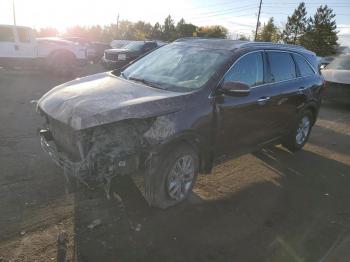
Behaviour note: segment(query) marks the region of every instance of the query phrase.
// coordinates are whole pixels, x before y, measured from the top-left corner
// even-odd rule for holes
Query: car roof
[[[33,29],[31,27],[18,25],[14,25],[4,24],[0,24],[0,27],[9,27],[13,28],[14,27],[18,28]]]
[[[232,51],[243,48],[266,48],[286,50],[295,50],[303,52],[308,52],[314,54],[314,53],[305,49],[304,47],[295,45],[285,44],[280,44],[268,42],[256,42],[250,41],[232,40],[228,39],[208,38],[188,37],[190,38],[182,38],[175,41],[175,42],[187,45],[198,46],[206,48],[221,49]]]

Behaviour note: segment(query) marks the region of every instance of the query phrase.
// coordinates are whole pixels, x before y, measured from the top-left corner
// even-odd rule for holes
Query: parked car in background
[[[105,50],[104,56],[102,60],[103,66],[107,69],[114,69],[122,67],[141,56],[155,49],[160,46],[156,41],[133,41],[126,45],[120,49],[113,49]]]
[[[320,62],[319,60],[320,65],[320,69],[324,69],[328,64],[332,62],[335,58],[334,56],[328,56],[326,57],[320,57]]]
[[[88,53],[88,58],[89,60],[94,62],[95,63],[100,62],[102,58],[104,55],[104,51],[108,49],[111,49],[111,47],[109,44],[101,42],[90,42],[87,47],[88,50],[87,55]]]
[[[326,95],[326,99],[329,100],[350,104],[350,54],[345,55],[341,55],[337,57],[321,71],[326,81],[327,89]]]
[[[104,50],[113,48],[107,43],[92,41],[90,41],[85,38],[79,37],[69,36],[71,37],[63,37],[63,39],[67,40],[86,47],[87,51],[87,57],[89,61],[93,61],[95,63],[99,62],[103,56],[104,54]]]
[[[0,25],[0,67],[40,68],[42,69],[46,69],[58,75],[65,75],[72,74],[78,65],[83,65],[87,63],[86,49],[85,47],[63,39],[57,38],[35,38],[32,28],[22,26],[6,25]]]
[[[66,37],[61,37],[64,39],[68,41],[70,41],[83,46],[87,46],[90,42],[88,39],[81,37],[70,36]]]
[[[41,144],[57,164],[63,167],[66,173],[87,183],[94,181],[103,182],[108,195],[111,178],[116,176],[138,174],[143,176],[145,197],[150,205],[165,208],[185,200],[191,192],[199,173],[210,173],[216,160],[251,152],[267,145],[281,143],[289,150],[296,151],[302,148],[307,141],[318,115],[324,84],[323,78],[319,73],[315,54],[301,47],[268,43],[239,41],[223,39],[190,39],[181,39],[157,49],[120,70],[98,74],[75,80],[52,89],[39,100],[37,109],[47,122],[45,128],[41,130]]]

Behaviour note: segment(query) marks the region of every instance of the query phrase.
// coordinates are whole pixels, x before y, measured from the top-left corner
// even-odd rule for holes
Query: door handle
[[[259,105],[263,105],[266,104],[267,101],[270,100],[270,97],[262,97],[257,100],[257,101]]]
[[[302,93],[304,92],[306,88],[304,87],[300,87],[298,90],[299,95],[300,94],[304,94]]]
[[[17,52],[19,50],[19,46],[17,45],[15,45],[14,48]]]

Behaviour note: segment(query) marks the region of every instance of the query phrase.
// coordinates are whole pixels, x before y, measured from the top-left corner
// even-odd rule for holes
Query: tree
[[[196,31],[198,27],[190,23],[186,23],[184,19],[182,18],[177,24],[176,28],[177,36],[178,38],[187,37],[192,37]]]
[[[260,29],[257,36],[257,41],[274,42],[278,42],[280,39],[280,34],[279,30],[275,24],[274,23],[274,19],[272,16],[268,21],[266,25],[265,23],[261,29],[260,27]]]
[[[238,40],[247,41],[249,41],[249,39],[246,35],[242,34],[241,33],[238,37]]]
[[[118,34],[117,33],[118,38],[113,38],[116,39],[121,39],[132,40],[136,40],[137,38],[135,32],[134,23],[131,22],[126,20],[121,20],[123,21],[119,22],[119,26],[117,30]]]
[[[82,26],[77,25],[72,27],[67,28],[65,34],[63,35],[67,36],[82,37],[86,37],[88,30],[87,28]]]
[[[46,28],[42,28],[35,34],[39,37],[50,37],[57,36],[59,33],[57,29],[56,28],[48,27]]]
[[[306,16],[307,14],[304,1],[303,2],[299,4],[299,6],[293,11],[295,12],[291,15],[293,16],[288,16],[288,19],[284,31],[283,29],[282,38],[285,43],[292,44],[300,44],[300,39],[305,33],[306,28],[307,26],[308,20]]]
[[[171,41],[175,40],[176,36],[176,33],[174,21],[171,17],[172,16],[168,15],[165,20],[164,22],[163,29],[162,27],[163,31],[162,36],[163,40],[170,41]]]
[[[155,39],[157,40],[162,39],[162,30],[161,26],[157,21],[157,24],[156,22],[152,28],[151,34],[150,37],[151,39]]]
[[[337,41],[338,40],[336,28],[335,14],[333,14],[333,10],[326,5],[324,6],[321,5],[317,10],[317,11],[313,18],[310,18],[305,34],[300,39],[302,45],[308,49],[315,52],[318,56],[326,56],[330,55],[335,54],[338,46]]]
[[[197,30],[197,36],[201,37],[218,38],[227,38],[228,32],[228,30],[224,27],[219,25],[215,25],[213,26],[209,26],[199,27]]]
[[[136,40],[142,40],[149,39],[151,36],[152,30],[152,26],[150,23],[146,23],[142,21],[138,21],[138,22],[134,24],[134,32]]]

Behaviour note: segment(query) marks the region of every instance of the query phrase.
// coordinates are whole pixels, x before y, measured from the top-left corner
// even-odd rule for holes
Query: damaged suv
[[[74,177],[88,185],[93,181],[104,183],[108,195],[111,178],[122,175],[137,175],[143,178],[144,196],[151,206],[165,208],[183,201],[190,193],[199,173],[210,173],[214,163],[219,160],[253,151],[266,145],[281,143],[290,150],[295,151],[303,147],[316,120],[321,102],[323,79],[318,72],[315,54],[299,46],[215,39],[185,38],[162,47],[134,62],[125,68],[77,79],[56,87],[47,93],[39,100],[37,109],[46,120],[45,126],[40,132],[42,146],[57,164],[63,167],[65,175]]]

